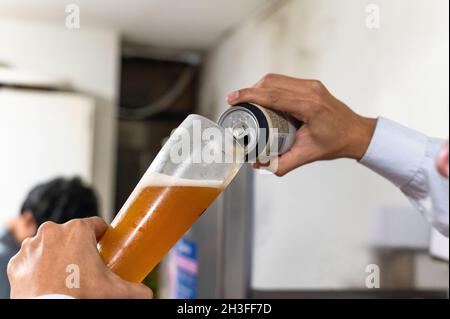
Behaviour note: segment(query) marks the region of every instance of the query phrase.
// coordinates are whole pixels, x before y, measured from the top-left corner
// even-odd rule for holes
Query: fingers
[[[264,169],[269,171],[280,177],[281,177],[292,171],[297,168],[309,163],[310,159],[296,150],[291,150],[286,153],[276,158],[272,159],[267,163],[256,162],[251,165],[255,169]]]
[[[130,299],[153,299],[153,293],[151,289],[141,283],[135,283],[127,281],[123,279],[118,275],[103,265],[103,267],[107,273],[109,279],[108,280],[110,289],[108,289],[109,294],[107,298]]]
[[[263,163],[259,161],[255,161],[257,162],[252,163],[252,167],[255,169],[266,168],[269,166],[269,163]]]
[[[268,74],[261,79],[254,87],[259,88],[277,88],[281,90],[289,91],[300,97],[307,100],[319,96],[319,97],[330,93],[322,82],[318,80],[303,79],[274,74]]]
[[[282,155],[278,158],[278,167],[276,172],[274,173],[278,176],[281,177],[285,175],[295,169],[298,168],[307,163],[307,159],[300,153],[295,151],[296,150],[292,150]]]
[[[108,225],[102,218],[98,217],[91,217],[83,219],[83,221],[87,227],[89,227],[95,235],[96,239],[99,240],[108,228]]]
[[[128,288],[129,290],[128,295],[129,293],[128,298],[133,299],[151,299],[153,298],[153,294],[152,290],[143,284],[132,284],[130,283]]]
[[[310,104],[308,101],[300,99],[290,92],[274,88],[247,88],[231,93],[228,97],[228,103],[232,105],[240,103],[253,103],[272,109],[289,113],[301,119],[303,119],[307,117],[310,111]]]
[[[448,142],[447,142],[439,154],[437,160],[437,168],[441,175],[448,178],[449,176],[449,146]]]
[[[256,83],[254,87],[261,88],[275,88],[292,91],[299,93],[308,94],[311,90],[311,84],[315,80],[311,80],[295,78],[282,75],[274,74],[267,74],[260,80]]]

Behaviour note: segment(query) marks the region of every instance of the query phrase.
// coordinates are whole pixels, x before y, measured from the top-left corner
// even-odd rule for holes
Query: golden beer
[[[147,181],[143,180],[130,197],[109,228],[99,242],[100,255],[107,266],[122,278],[128,281],[137,283],[142,281],[147,275],[160,261],[175,243],[183,236],[221,192],[223,183],[219,181],[197,180],[182,179],[157,173],[150,173]]]
[[[175,243],[189,230],[201,215],[236,175],[242,165],[244,156],[243,148],[235,142],[233,137],[227,139],[226,130],[206,118],[196,115],[190,115],[174,132],[161,150],[99,242],[98,247],[101,256],[106,265],[120,277],[128,281],[137,283],[142,281],[161,260]]]

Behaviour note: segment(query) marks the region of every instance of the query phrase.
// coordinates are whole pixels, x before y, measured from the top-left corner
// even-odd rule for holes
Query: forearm
[[[447,237],[449,220],[448,215],[448,179],[441,176],[436,169],[435,160],[444,141],[427,137],[423,134],[381,117],[377,124],[374,135],[367,151],[360,163],[386,178],[399,187],[402,191],[435,227]]]

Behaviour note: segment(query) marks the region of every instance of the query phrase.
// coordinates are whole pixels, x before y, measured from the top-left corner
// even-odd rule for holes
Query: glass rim
[[[207,123],[211,124],[216,127],[221,129],[224,130],[224,128],[216,122],[204,116],[197,114],[191,114],[186,117],[185,121],[193,119],[191,120],[197,119]]]

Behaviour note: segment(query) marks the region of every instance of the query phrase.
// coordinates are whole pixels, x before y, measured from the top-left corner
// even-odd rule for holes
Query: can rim
[[[268,117],[259,105],[248,103],[241,103],[231,107],[224,112],[219,118],[218,123],[225,128],[224,123],[228,116],[233,113],[239,111],[243,111],[246,115],[250,115],[249,118],[253,123],[255,130],[254,137],[252,142],[246,145],[242,145],[242,139],[240,140],[236,139],[237,142],[243,146],[248,157],[248,159],[253,158],[257,159],[260,155],[264,153],[270,143],[271,137],[272,131],[271,133],[270,125]],[[261,135],[263,128],[265,131],[264,137]]]
[[[242,111],[249,115],[252,119],[255,125],[254,129],[255,129],[256,134],[255,139],[255,147],[256,147],[260,138],[260,134],[259,129],[261,124],[260,123],[257,118],[251,111],[244,107],[240,105],[235,105],[226,110],[220,117],[217,123],[221,126],[223,127],[222,124],[223,124],[226,117],[233,113],[238,111]],[[247,146],[241,145],[245,148]]]

